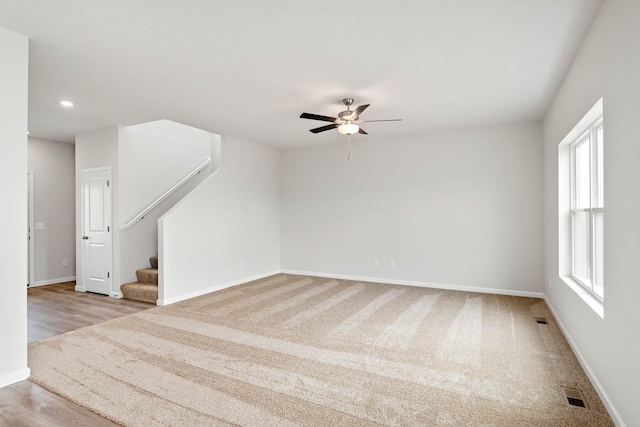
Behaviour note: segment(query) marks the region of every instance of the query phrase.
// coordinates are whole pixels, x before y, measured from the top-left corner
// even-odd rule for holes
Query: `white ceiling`
[[[221,134],[228,134],[279,148],[335,143],[344,139],[336,130],[314,135],[307,131],[324,123],[298,118],[302,111],[333,116],[342,110],[340,99],[354,96],[356,105],[371,103],[363,119],[403,118],[404,122],[367,124],[368,136],[354,136],[359,139],[419,134],[434,129],[541,119],[602,0],[371,0],[333,1],[147,0],[124,1],[106,0],[0,0],[0,26],[31,37],[30,69],[29,126],[33,137],[70,142],[76,134],[106,126],[135,124],[160,119],[168,119]],[[66,110],[57,101],[70,98],[77,106]]]

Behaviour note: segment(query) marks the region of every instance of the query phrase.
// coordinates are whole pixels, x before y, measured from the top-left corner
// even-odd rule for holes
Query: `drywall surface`
[[[232,137],[223,137],[222,148],[222,166],[159,220],[160,265],[161,269],[159,295],[160,303],[169,303],[182,298],[213,290],[230,283],[280,271],[280,202],[279,179],[280,155],[277,150]]]
[[[542,148],[540,123],[521,124],[437,132],[404,139],[367,141],[366,137],[356,136],[352,141],[351,159],[347,161],[347,144],[335,145],[282,151],[281,189],[282,195],[282,269],[316,273],[435,284],[462,287],[522,292],[540,292],[543,286],[542,241]],[[390,260],[395,261],[395,268],[390,267]]]
[[[120,231],[120,283],[136,282],[135,270],[149,267],[149,257],[158,254],[158,235],[157,220],[205,179],[219,166],[220,136],[198,129],[166,120],[158,121],[120,128],[119,147],[120,200],[119,201],[121,225],[126,224],[157,199],[192,172],[208,158],[211,158],[211,163],[190,179],[171,195],[130,228]]]
[[[119,227],[114,225],[119,223],[119,207],[118,150],[119,128],[114,126],[82,134],[76,136],[75,146],[76,154],[76,241],[77,289],[84,290],[84,282],[82,258],[83,243],[82,236],[81,211],[82,170],[107,166],[111,167],[112,207],[112,225],[111,230],[113,234],[112,239],[112,292],[119,292],[120,280],[120,270],[119,261],[120,257],[119,240]]]
[[[544,120],[545,216],[545,255],[546,295],[573,342],[609,399],[611,415],[622,425],[635,426],[640,425],[640,408],[637,402],[637,385],[640,381],[640,311],[637,306],[640,299],[640,261],[640,222],[637,217],[640,209],[639,185],[640,181],[638,125],[640,121],[640,27],[637,20],[640,15],[640,2],[613,0],[604,2]],[[602,96],[604,101],[604,198],[605,202],[604,319],[599,316],[559,278],[558,144]]]
[[[120,270],[121,274],[120,279],[122,284],[137,281],[135,270],[143,268],[150,268],[149,257],[158,255],[158,219],[164,215],[167,211],[188,194],[211,174],[212,165],[209,165],[152,210],[141,220],[132,227],[125,230],[120,230]]]
[[[119,155],[120,196],[119,206],[121,225],[127,223],[151,203],[180,181],[208,158],[212,158],[212,138],[209,132],[166,120],[152,122],[120,128]]]
[[[31,235],[34,240],[35,277],[30,286],[36,286],[41,283],[52,283],[59,279],[63,281],[75,276],[75,157],[75,145],[30,138],[28,138],[28,169],[33,172],[34,212],[34,222],[45,227],[33,229]],[[68,261],[68,266],[63,265],[64,258]]]
[[[28,38],[4,29],[0,28],[0,119],[0,193],[2,197],[3,207],[0,211],[0,257],[2,264],[0,271],[0,341],[2,345],[0,352],[0,387],[25,379],[30,375],[27,366],[27,303],[26,299],[27,269],[27,142]]]

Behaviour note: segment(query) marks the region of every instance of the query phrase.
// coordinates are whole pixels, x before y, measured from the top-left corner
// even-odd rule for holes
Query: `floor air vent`
[[[587,408],[584,396],[581,391],[578,390],[561,387],[565,401],[569,406],[579,407],[583,408]]]
[[[538,324],[546,324],[544,325],[548,324],[547,320],[545,318],[537,317],[535,319]]]

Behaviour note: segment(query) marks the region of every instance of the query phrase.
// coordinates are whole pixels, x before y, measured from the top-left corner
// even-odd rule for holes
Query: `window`
[[[604,300],[604,231],[603,152],[604,135],[603,130],[603,116],[600,114],[595,121],[591,121],[586,130],[573,141],[570,147],[571,169],[571,257],[572,261],[571,274],[572,278],[600,300]]]

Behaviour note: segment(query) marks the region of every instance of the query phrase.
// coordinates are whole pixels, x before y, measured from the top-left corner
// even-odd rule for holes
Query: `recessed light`
[[[75,104],[72,102],[67,100],[63,100],[59,102],[60,104],[61,105],[68,108],[73,106]]]

